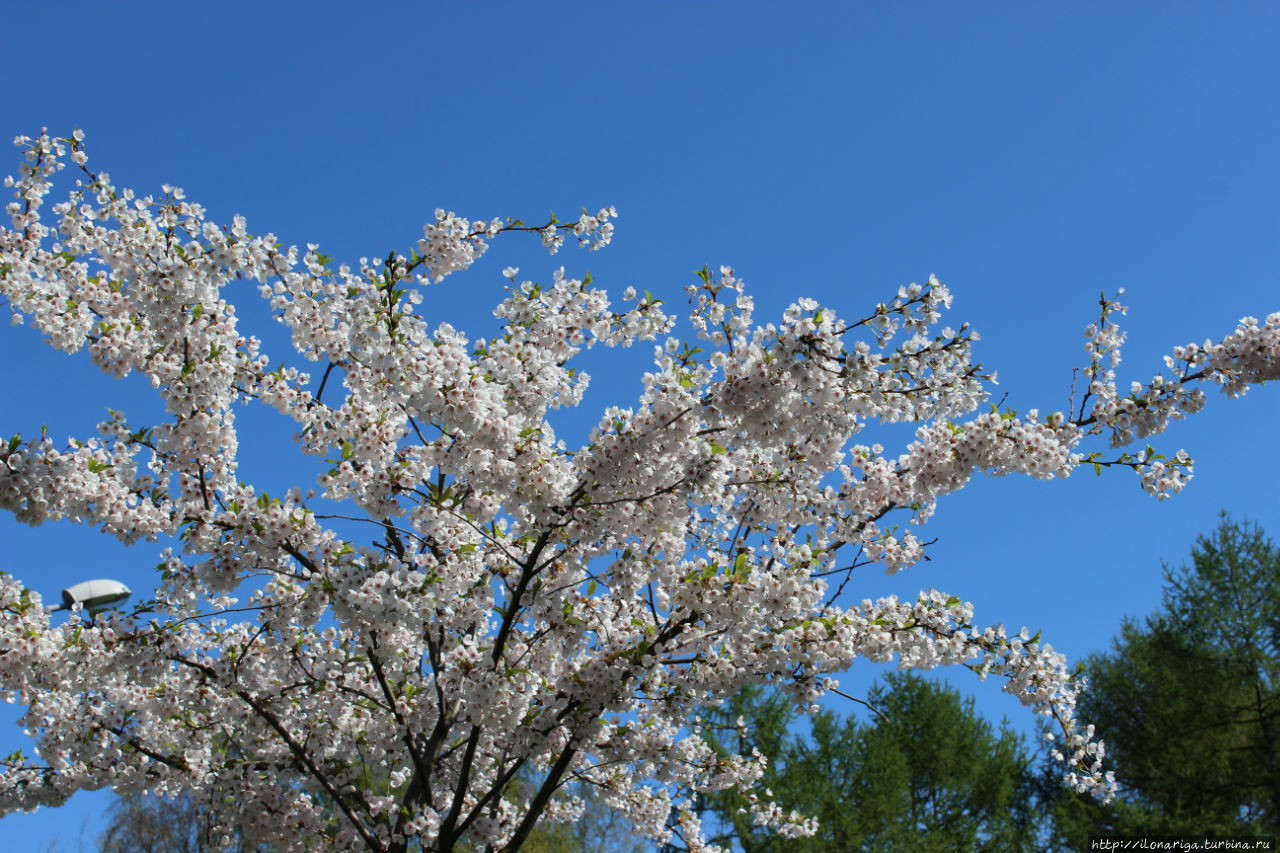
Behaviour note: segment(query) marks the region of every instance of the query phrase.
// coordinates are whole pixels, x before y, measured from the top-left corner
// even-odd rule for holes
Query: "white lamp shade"
[[[99,608],[126,599],[131,595],[131,590],[121,582],[108,579],[97,579],[79,583],[62,591],[63,606],[69,610],[77,601],[86,609]]]

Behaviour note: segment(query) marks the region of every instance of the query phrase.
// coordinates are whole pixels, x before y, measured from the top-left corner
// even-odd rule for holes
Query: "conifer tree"
[[[1276,834],[1278,826],[1280,739],[1280,684],[1280,552],[1255,523],[1235,522],[1224,514],[1214,534],[1197,539],[1188,565],[1165,569],[1166,586],[1161,611],[1142,621],[1127,620],[1109,653],[1092,655],[1085,663],[1091,686],[1081,697],[1081,713],[1094,722],[1113,762],[1121,795],[1109,805],[1090,803],[1063,790],[1057,779],[1044,779],[1044,792],[1054,803],[1054,832],[1057,842],[1073,850],[1096,834]]]
[[[947,685],[909,673],[889,673],[870,691],[869,701],[878,713],[868,723],[826,711],[813,715],[808,737],[787,732],[794,718],[785,697],[755,689],[738,696],[726,711],[739,714],[753,734],[726,738],[725,747],[748,752],[757,748],[770,759],[764,782],[781,807],[817,817],[817,834],[807,838],[784,839],[755,827],[731,792],[710,797],[710,810],[725,828],[718,840],[726,848],[733,841],[747,853],[818,853],[822,851],[1012,851],[1029,849],[1035,838],[1035,816],[1031,802],[1032,774],[1030,758],[1022,738],[1003,724],[998,729],[976,714],[972,702]]]

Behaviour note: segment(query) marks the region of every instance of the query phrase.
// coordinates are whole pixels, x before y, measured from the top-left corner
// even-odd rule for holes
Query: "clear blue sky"
[[[272,230],[288,243],[315,242],[342,261],[409,247],[438,205],[472,217],[537,217],[614,204],[621,212],[614,246],[596,255],[567,250],[554,259],[513,238],[523,275],[545,279],[560,263],[613,289],[633,285],[680,304],[693,269],[731,263],[754,291],[762,320],[804,294],[851,314],[934,272],[955,292],[954,321],[969,320],[984,335],[979,352],[1016,408],[1064,409],[1099,291],[1127,287],[1129,343],[1121,377],[1148,380],[1171,345],[1225,335],[1240,317],[1280,311],[1280,99],[1280,7],[1273,3],[907,3],[459,3],[8,4],[0,137],[86,129],[92,165],[144,193],[175,183],[223,222],[242,212],[254,233]],[[978,620],[1028,626],[1074,658],[1105,648],[1125,615],[1144,615],[1159,605],[1161,560],[1178,563],[1224,507],[1280,534],[1276,432],[1280,387],[1231,401],[1214,394],[1206,411],[1159,440],[1161,450],[1185,448],[1196,458],[1196,478],[1182,495],[1160,504],[1142,494],[1132,474],[1079,472],[1067,482],[985,480],[944,502],[927,531],[940,538],[931,563],[895,578],[865,577],[866,596],[935,586],[975,602]],[[0,325],[0,359],[9,368],[0,401],[0,433],[89,434],[107,404],[144,414],[136,384],[118,384],[40,346],[30,330]],[[114,576],[146,591],[154,548],[117,549],[95,532],[61,525],[30,530],[0,518],[0,567],[50,594],[85,577]],[[70,851],[82,820],[91,840],[105,796],[79,795],[66,809],[3,819],[0,850],[41,850],[55,837]],[[429,292],[427,307],[440,319],[479,329],[502,294],[504,255]],[[598,368],[586,412],[635,396],[642,360],[613,359]],[[1033,719],[994,684],[958,677],[986,713],[1030,730]],[[268,486],[287,476],[266,452],[247,460],[241,476]],[[22,740],[6,713],[0,745],[6,753]],[[843,682],[859,693],[874,673],[856,669]]]

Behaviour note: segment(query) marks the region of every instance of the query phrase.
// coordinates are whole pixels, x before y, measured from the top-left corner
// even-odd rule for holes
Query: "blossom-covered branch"
[[[582,781],[656,840],[676,834],[693,850],[712,850],[688,802],[693,792],[734,787],[746,793],[759,821],[790,835],[813,833],[813,821],[781,810],[757,789],[762,758],[718,755],[696,716],[749,682],[772,681],[810,708],[859,656],[919,668],[964,664],[1057,722],[1071,783],[1108,795],[1102,745],[1074,718],[1076,683],[1061,656],[1036,638],[974,623],[971,604],[934,590],[913,601],[856,601],[851,572],[870,561],[899,572],[927,556],[918,529],[977,473],[1064,477],[1081,465],[1133,468],[1159,498],[1181,489],[1192,469],[1184,452],[1086,450],[1097,434],[1119,449],[1200,408],[1206,382],[1235,395],[1280,374],[1280,314],[1244,322],[1221,342],[1178,347],[1167,361],[1174,374],[1118,391],[1119,306],[1104,297],[1101,321],[1089,330],[1088,393],[1076,411],[1021,414],[988,402],[994,375],[972,360],[973,329],[942,323],[952,295],[937,279],[908,286],[855,321],[801,298],[773,322],[756,322],[753,300],[732,269],[702,270],[688,291],[687,340],[661,297],[626,289],[619,300],[560,269],[541,285],[508,268],[496,336],[480,339],[420,314],[424,290],[474,265],[502,234],[529,231],[554,253],[570,234],[588,250],[608,245],[617,211],[608,207],[570,221],[470,220],[439,210],[413,248],[350,265],[249,232],[243,218],[218,227],[177,188],[141,198],[90,169],[81,135],[17,140],[26,156],[0,238],[0,287],[15,322],[35,325],[56,349],[87,354],[110,377],[142,373],[165,405],[165,422],[138,426],[114,410],[95,436],[58,445],[47,435],[0,445],[0,505],[28,525],[60,519],[94,524],[129,545],[175,535],[181,546],[162,553],[154,601],[132,613],[81,614],[55,625],[37,595],[11,576],[0,577],[0,687],[28,708],[22,722],[38,739],[39,760],[16,753],[0,764],[0,810],[58,804],[80,788],[207,792],[218,821],[284,850],[339,849],[517,850],[538,821],[571,821],[582,804],[563,792]],[[235,404],[266,405],[296,424],[298,450],[320,461],[315,480],[272,497],[240,466]],[[635,404],[605,409],[586,443],[570,448],[555,431],[589,386],[582,351],[652,341],[656,352]],[[243,328],[228,295],[241,295],[252,280],[295,351],[283,358]],[[917,423],[915,438],[895,455],[857,438],[870,423]],[[42,211],[66,165],[79,175],[69,199]]]

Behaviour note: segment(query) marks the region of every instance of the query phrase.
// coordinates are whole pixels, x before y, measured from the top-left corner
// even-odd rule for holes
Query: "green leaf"
[[[587,589],[587,594],[592,596],[595,592],[597,587],[597,583],[595,579],[592,579],[589,583]]]
[[[201,317],[204,312],[203,305],[200,303],[195,303],[192,309],[192,316],[197,319]]]
[[[349,460],[354,455],[354,449],[352,443],[347,439],[343,444],[341,454],[341,459],[344,461]]]
[[[734,573],[741,577],[746,577],[748,566],[748,557],[746,553],[740,553],[735,560]]]
[[[945,605],[948,609],[956,606],[960,604],[961,600],[956,596],[952,596],[947,599]]]
[[[79,644],[80,639],[83,632],[83,627],[77,627],[73,633],[72,636],[68,637],[64,644],[64,649],[70,648]]]
[[[16,434],[8,441],[8,454],[12,454],[21,444],[21,434]]]
[[[727,453],[727,449],[714,440],[713,439],[710,443],[713,456]]]
[[[565,599],[562,604],[562,614],[567,624],[574,625],[582,621],[572,616],[573,607],[569,600]]]

